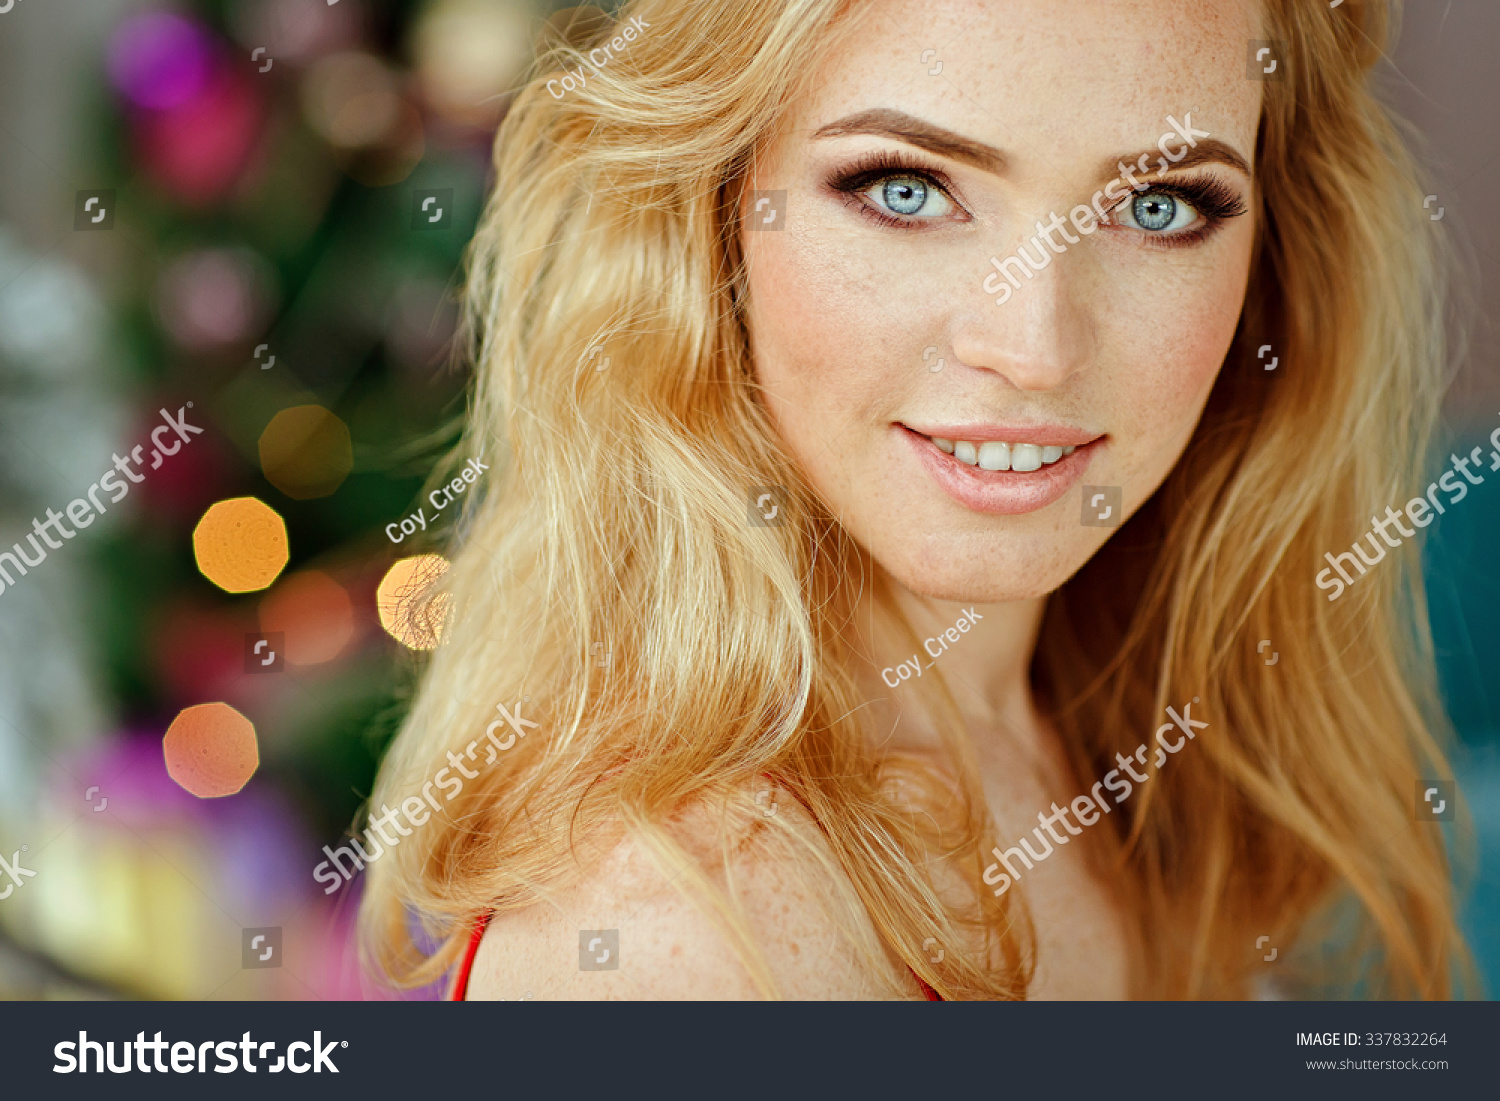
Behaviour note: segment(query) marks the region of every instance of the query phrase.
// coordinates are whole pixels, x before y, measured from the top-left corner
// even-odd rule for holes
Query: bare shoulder
[[[641,840],[625,839],[588,863],[576,880],[531,907],[495,916],[476,955],[468,992],[469,999],[600,1000],[756,1000],[765,996],[736,946],[740,943],[691,885],[690,868],[664,869]],[[668,829],[709,883],[737,903],[745,934],[759,951],[777,992],[788,999],[888,999],[902,974],[880,947],[869,917],[839,891],[825,843],[808,813],[787,796],[763,792],[757,805],[749,794],[747,814],[727,815],[701,808],[685,814]]]

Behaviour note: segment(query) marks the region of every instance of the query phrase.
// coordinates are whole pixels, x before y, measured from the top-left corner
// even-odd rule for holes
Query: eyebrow
[[[992,146],[966,138],[954,132],[893,109],[875,108],[856,113],[822,127],[813,134],[813,140],[862,134],[889,137],[940,156],[968,164],[996,175],[1005,174],[1007,161],[1001,151]]]
[[[1181,138],[1174,133],[1172,137],[1179,153],[1183,154],[1175,163],[1163,157],[1158,146],[1130,155],[1124,155],[1104,161],[1101,165],[1101,178],[1118,179],[1120,164],[1128,167],[1137,166],[1143,156],[1149,168],[1159,168],[1165,164],[1162,174],[1207,163],[1220,163],[1236,169],[1248,178],[1253,178],[1251,167],[1242,155],[1232,146],[1221,140],[1213,138],[1201,138],[1192,146],[1184,146]],[[1144,177],[1146,173],[1136,168]]]
[[[853,114],[819,128],[813,135],[814,140],[857,135],[871,135],[891,138],[996,175],[1005,175],[1008,165],[1006,155],[999,149],[894,109],[874,108]],[[1167,162],[1167,171],[1184,169],[1207,163],[1221,163],[1236,169],[1248,177],[1253,176],[1249,163],[1234,147],[1219,139],[1203,137],[1193,146],[1184,147],[1181,138],[1173,134],[1178,151],[1184,154],[1177,162]],[[1120,164],[1136,165],[1145,154],[1148,165],[1157,166],[1163,159],[1157,146],[1147,151],[1113,158],[1103,163],[1099,178],[1109,180],[1118,179]]]

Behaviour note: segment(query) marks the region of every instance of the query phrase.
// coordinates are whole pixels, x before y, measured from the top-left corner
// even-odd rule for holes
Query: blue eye
[[[1134,199],[1133,210],[1137,223],[1144,229],[1163,230],[1170,225],[1176,213],[1177,202],[1169,196],[1147,195]]]
[[[1198,219],[1199,213],[1187,202],[1161,191],[1148,191],[1138,195],[1120,207],[1121,224],[1152,233],[1162,233],[1190,228]]]
[[[913,215],[919,212],[927,200],[928,190],[925,184],[913,178],[886,181],[882,188],[882,197],[886,205],[894,212],[907,215]]]
[[[926,219],[946,216],[952,212],[953,206],[940,190],[931,186],[922,177],[911,175],[898,175],[888,177],[863,192],[879,208],[900,216]]]

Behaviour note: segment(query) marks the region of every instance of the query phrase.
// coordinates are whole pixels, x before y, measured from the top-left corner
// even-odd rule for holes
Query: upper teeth
[[[991,440],[978,444],[967,441],[955,441],[933,437],[931,442],[963,463],[989,471],[1006,471],[1029,472],[1054,463],[1075,450],[1075,446],[1042,446],[1031,444],[1011,444]]]

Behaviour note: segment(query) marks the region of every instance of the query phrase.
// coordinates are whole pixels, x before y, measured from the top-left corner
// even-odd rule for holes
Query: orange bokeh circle
[[[333,660],[342,652],[353,636],[355,629],[352,602],[344,587],[322,571],[304,570],[288,576],[262,598],[259,608],[259,623],[263,633],[283,632],[287,663],[299,666],[315,665]]]
[[[353,463],[351,434],[344,422],[322,406],[311,404],[283,409],[272,417],[259,438],[258,449],[263,475],[275,486],[292,499],[310,499],[328,496],[335,492],[352,471]]]
[[[214,702],[185,708],[173,721],[162,739],[167,772],[181,787],[200,798],[214,798],[232,795],[241,790],[258,768],[259,758],[255,729],[251,721],[224,702]]]
[[[273,583],[289,560],[289,543],[285,524],[277,512],[253,496],[219,501],[204,513],[193,533],[194,556],[199,569],[206,578],[228,592],[241,593],[261,590]]]
[[[399,560],[391,566],[377,588],[377,609],[382,627],[393,637],[409,648],[415,650],[432,650],[438,646],[450,604],[448,593],[440,593],[430,600],[425,598],[425,592],[448,570],[449,564],[441,555],[421,555]]]

